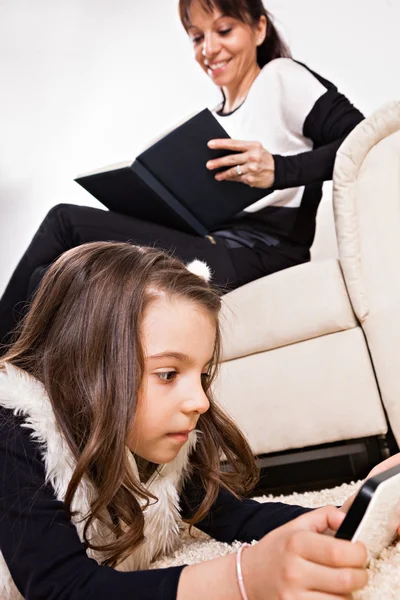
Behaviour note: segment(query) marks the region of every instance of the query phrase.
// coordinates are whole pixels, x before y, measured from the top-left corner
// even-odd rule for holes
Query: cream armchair
[[[333,184],[333,201],[339,258],[336,251],[324,248],[324,228],[333,225],[319,220],[317,226],[320,249],[328,258],[314,258],[310,263],[288,269],[255,281],[224,296],[222,316],[223,340],[223,361],[215,389],[217,398],[244,430],[256,455],[387,434],[389,421],[396,439],[400,442],[400,225],[400,102],[393,102],[383,107],[357,126],[341,146],[336,159]],[[330,213],[321,210],[324,219]]]

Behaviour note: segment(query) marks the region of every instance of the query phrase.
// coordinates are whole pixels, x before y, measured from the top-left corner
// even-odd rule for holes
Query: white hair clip
[[[207,263],[201,260],[195,259],[186,265],[187,269],[194,274],[202,278],[206,281],[210,281],[211,277],[211,270]]]

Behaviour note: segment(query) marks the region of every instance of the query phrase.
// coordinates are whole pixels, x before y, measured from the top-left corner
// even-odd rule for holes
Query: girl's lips
[[[173,433],[167,434],[168,436],[174,439],[179,442],[185,442],[188,440],[189,434],[188,432],[184,432],[180,433]]]

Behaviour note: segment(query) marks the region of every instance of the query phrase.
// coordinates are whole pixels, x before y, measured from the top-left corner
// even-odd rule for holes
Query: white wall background
[[[191,48],[177,17],[177,0],[9,0],[0,0],[0,293],[37,227],[51,206],[63,202],[101,206],[72,180],[78,174],[103,165],[133,158],[153,137],[194,111],[214,102],[219,97],[216,90],[192,59]],[[269,0],[267,6],[275,16],[296,58],[334,82],[364,113],[369,113],[385,102],[400,97],[400,44],[399,40],[400,0]]]

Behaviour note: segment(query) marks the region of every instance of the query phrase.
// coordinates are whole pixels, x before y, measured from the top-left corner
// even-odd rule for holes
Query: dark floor
[[[360,439],[279,453],[270,454],[257,459],[260,469],[260,479],[259,483],[251,495],[272,494],[276,495],[324,489],[365,478],[373,466],[399,450],[391,432],[386,436]]]

